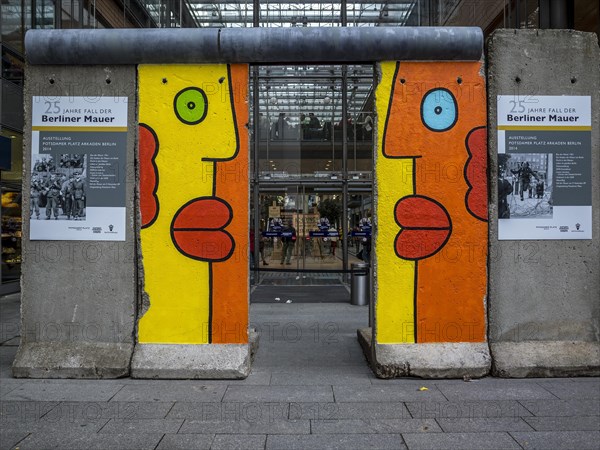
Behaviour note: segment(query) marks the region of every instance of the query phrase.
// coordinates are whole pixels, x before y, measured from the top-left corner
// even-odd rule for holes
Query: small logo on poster
[[[571,232],[575,232],[583,233],[584,231],[584,230],[580,228],[582,228],[580,223],[576,223],[575,226],[576,229],[571,230]]]
[[[559,229],[560,232],[568,232],[569,230],[569,226],[560,226]]]
[[[104,231],[104,234],[119,234],[115,231],[112,230],[114,230],[114,226],[113,224],[109,224],[108,227],[109,231]]]

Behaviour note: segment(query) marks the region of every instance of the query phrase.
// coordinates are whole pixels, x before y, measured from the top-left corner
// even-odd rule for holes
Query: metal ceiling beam
[[[270,17],[270,22],[274,24],[307,24],[320,23],[324,24],[341,23],[339,15],[333,17],[331,16],[327,17],[311,16],[303,17],[296,15],[278,15]],[[196,15],[196,20],[200,25],[209,24],[237,24],[241,25],[253,23],[253,17],[250,15],[243,17],[222,14],[221,17],[203,16]],[[352,15],[348,15],[348,23],[355,23],[359,21],[362,24],[371,24],[375,23],[390,24],[394,24],[404,23],[408,16],[406,15],[391,15],[382,17],[379,14],[370,16],[361,16],[360,20]]]
[[[480,60],[483,50],[483,34],[481,29],[476,27],[393,27],[375,28],[310,27],[306,28],[240,28],[208,29],[113,29],[29,30],[25,37],[26,56],[29,64],[89,65],[158,63],[253,63],[274,64],[278,63],[365,62],[392,60]]]
[[[260,4],[262,8],[270,7],[272,8],[278,5],[292,4],[305,5],[319,5],[340,6],[331,0],[288,0],[266,1],[262,0]],[[361,5],[368,5],[372,7],[381,7],[387,4],[403,4],[410,5],[416,2],[413,0],[382,0],[378,1],[368,0],[350,0],[346,2],[349,6],[354,4]],[[239,5],[246,5],[250,6],[253,2],[252,0],[229,0],[220,2],[212,0],[189,0],[190,5],[191,4],[225,5],[224,4],[230,5],[234,4]]]

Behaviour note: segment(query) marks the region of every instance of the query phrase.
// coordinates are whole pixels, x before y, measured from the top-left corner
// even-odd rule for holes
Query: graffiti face
[[[239,124],[235,109],[243,110],[245,92],[234,94],[234,76],[240,82],[237,86],[247,86],[247,67],[220,65],[190,66],[139,66],[140,119],[140,204],[142,224],[141,239],[145,289],[150,302],[149,309],[140,321],[139,341],[143,343],[214,343],[214,320],[222,309],[212,303],[213,293],[220,283],[228,283],[238,287],[242,293],[245,282],[233,274],[225,280],[217,267],[218,263],[239,265],[243,275],[244,257],[232,258],[238,243],[243,249],[247,233],[242,232],[237,216],[245,221],[248,207],[231,192],[231,184],[236,182],[239,196],[243,197],[247,190],[247,175],[243,176],[247,155],[239,155],[241,146],[238,134]],[[237,319],[247,313],[247,306],[239,295],[240,305],[228,304],[229,316]],[[235,325],[240,329],[229,337],[233,343],[246,340],[245,319]],[[240,172],[230,179],[221,173],[235,159]]]
[[[381,343],[406,342],[471,342],[483,340],[485,331],[484,300],[486,289],[485,273],[487,237],[486,149],[485,112],[485,89],[480,63],[402,63],[382,63],[382,81],[378,89],[377,102],[381,117],[385,117],[385,125],[380,143],[382,151],[377,157],[378,221],[377,255],[378,267],[377,339]],[[449,324],[460,329],[448,331]]]

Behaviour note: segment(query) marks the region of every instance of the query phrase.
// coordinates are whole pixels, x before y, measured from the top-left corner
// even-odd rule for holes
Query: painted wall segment
[[[150,307],[139,323],[138,339],[140,343],[204,344],[213,342],[228,343],[247,343],[248,299],[247,282],[247,220],[248,214],[247,135],[243,126],[247,120],[246,94],[248,79],[248,65],[141,65],[138,69],[139,78],[140,202],[142,225],[141,236],[145,289],[150,301]],[[213,323],[216,318],[219,324],[218,337],[214,339],[216,328]],[[239,331],[223,336],[222,329]],[[216,268],[220,264],[226,264],[226,272]]]
[[[381,82],[377,90],[377,105],[380,121],[383,125],[376,162],[377,180],[377,267],[376,339],[378,343],[467,342],[481,342],[485,340],[485,308],[487,245],[487,169],[485,81],[482,72],[482,63],[462,62],[454,63],[386,62],[380,64]]]

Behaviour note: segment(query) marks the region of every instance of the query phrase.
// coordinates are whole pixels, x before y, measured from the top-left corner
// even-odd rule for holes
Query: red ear
[[[487,221],[488,217],[487,204],[487,138],[486,127],[479,127],[471,130],[467,136],[465,144],[469,157],[465,166],[464,173],[465,179],[469,187],[467,191],[465,199],[466,207],[470,214],[482,221]]]
[[[141,212],[142,228],[148,227],[155,221],[158,214],[159,206],[159,202],[156,193],[158,186],[158,170],[154,160],[158,152],[158,140],[154,131],[148,125],[139,124],[139,150],[140,172],[140,208]]]

